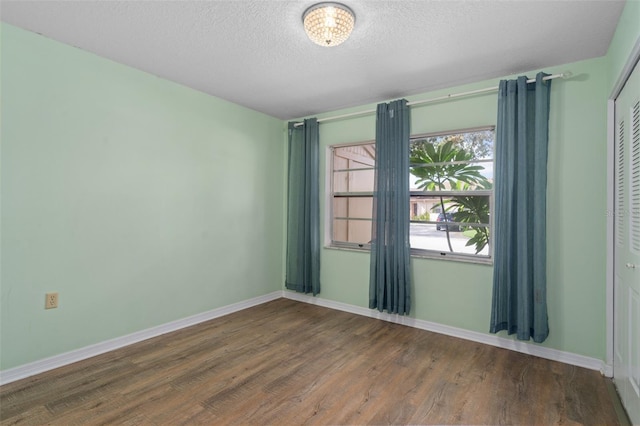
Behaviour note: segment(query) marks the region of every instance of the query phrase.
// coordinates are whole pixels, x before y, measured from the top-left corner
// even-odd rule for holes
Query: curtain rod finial
[[[573,75],[573,73],[569,71],[566,71],[561,74],[562,75],[562,79],[567,80],[565,79],[570,79]]]

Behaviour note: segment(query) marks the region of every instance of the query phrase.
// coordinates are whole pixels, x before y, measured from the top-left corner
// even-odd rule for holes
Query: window
[[[370,243],[371,237],[374,179],[375,155],[375,143],[370,142],[351,146],[332,147],[332,162],[333,166],[332,177],[332,245],[340,246],[365,247]]]
[[[493,160],[494,128],[485,128],[416,136],[411,138],[410,157],[410,241],[412,254],[420,256],[489,262],[491,251],[491,214],[493,203]],[[368,249],[371,238],[372,205],[374,184],[375,142],[366,142],[351,145],[331,147],[331,246],[339,247]]]

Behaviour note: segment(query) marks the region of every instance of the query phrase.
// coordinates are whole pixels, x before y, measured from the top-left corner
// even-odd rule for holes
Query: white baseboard
[[[508,338],[468,330],[394,314],[383,313],[379,311],[357,306],[306,295],[289,291],[284,291],[284,297],[290,299],[378,319],[464,339],[493,346],[507,349],[547,359],[598,371],[608,377],[612,377],[612,367],[601,360],[573,353],[562,351]]]
[[[261,304],[283,297],[283,291],[277,291],[268,294],[218,308],[205,312],[116,338],[57,355],[9,369],[0,371],[0,385],[5,384],[44,372],[92,357],[154,337],[187,327]]]
[[[613,377],[613,368],[601,360],[572,353],[535,345],[502,337],[467,330],[404,316],[388,314],[366,308],[288,291],[277,291],[271,293],[178,320],[120,337],[2,371],[0,371],[0,385],[9,383],[95,356],[154,337],[184,328],[277,299],[283,297],[294,300],[404,325],[507,349],[593,370],[599,371],[607,377]]]

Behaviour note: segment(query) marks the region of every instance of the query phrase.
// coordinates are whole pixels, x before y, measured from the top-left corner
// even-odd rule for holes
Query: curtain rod
[[[498,91],[499,86],[493,87],[458,93],[446,95],[434,98],[416,101],[407,102],[407,106],[418,106],[430,103],[478,94]],[[319,123],[347,118],[371,114],[377,111],[373,109],[358,112],[323,118],[318,119],[317,122]],[[543,78],[544,81],[560,78],[567,79],[572,77],[572,73],[568,71],[562,73],[550,75]],[[303,125],[303,122],[296,122],[293,127],[299,127]],[[536,81],[535,77],[534,79],[528,79],[526,83],[532,83]]]

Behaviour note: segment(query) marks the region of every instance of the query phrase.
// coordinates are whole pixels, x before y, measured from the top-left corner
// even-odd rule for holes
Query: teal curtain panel
[[[318,124],[315,118],[305,119],[302,126],[295,127],[293,121],[288,124],[288,183],[286,272],[285,288],[303,293],[313,293],[314,296],[320,293],[320,237],[319,214],[319,133]]]
[[[409,111],[406,100],[397,100],[387,104],[383,103],[377,106],[376,129],[376,157],[371,250],[369,305],[370,309],[386,310],[390,313],[408,314],[410,310],[410,289],[409,200],[409,155],[410,133]]]
[[[546,290],[546,207],[548,128],[551,80],[543,81],[544,73],[538,73],[535,83],[527,83],[527,77],[520,77],[516,80],[501,81],[499,89],[495,165],[495,223],[493,291],[490,330],[493,334],[506,329],[509,334],[516,334],[518,340],[531,340],[540,343],[547,338],[549,331],[548,324]]]

